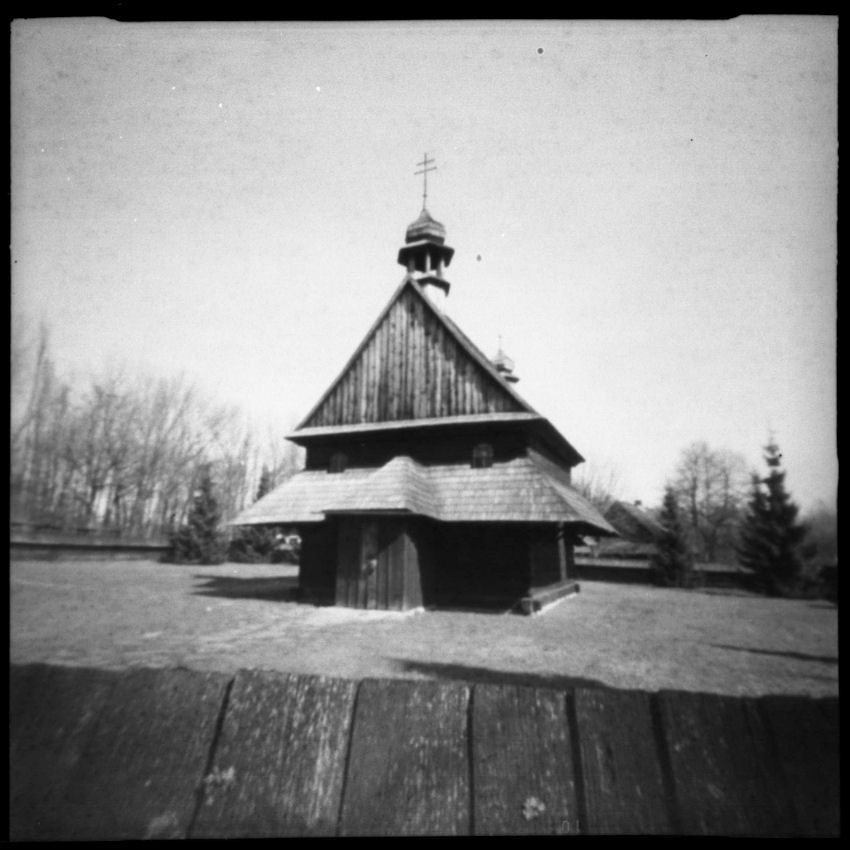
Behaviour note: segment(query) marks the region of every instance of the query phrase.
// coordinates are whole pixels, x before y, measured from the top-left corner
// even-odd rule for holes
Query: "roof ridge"
[[[485,371],[521,405],[527,412],[539,415],[535,409],[503,378],[490,359],[467,335],[448,314],[440,311],[430,300],[416,281],[411,277],[411,281],[422,299],[426,302],[435,315],[442,321],[444,325],[452,334],[460,345],[483,367]]]
[[[466,335],[449,316],[439,310],[430,300],[414,277],[407,273],[352,354],[321,396],[295,428],[295,432],[304,427],[324,403],[366,347],[391,309],[408,286],[422,301],[455,341],[491,378],[496,384],[526,412],[539,415],[535,409],[507,382],[503,379],[490,360]]]
[[[366,333],[363,338],[345,364],[318,400],[296,427],[295,432],[303,427],[318,410],[325,401],[348,370],[365,348],[367,344],[389,312],[391,308],[411,279],[407,273]]]

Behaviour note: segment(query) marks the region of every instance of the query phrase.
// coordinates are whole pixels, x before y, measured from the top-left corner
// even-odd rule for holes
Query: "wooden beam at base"
[[[580,592],[580,584],[575,581],[567,581],[542,588],[532,590],[530,594],[520,600],[520,608],[523,614],[529,615],[537,613],[541,613],[566,598]]]

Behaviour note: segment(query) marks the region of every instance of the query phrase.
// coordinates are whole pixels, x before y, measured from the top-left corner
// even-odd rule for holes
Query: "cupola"
[[[423,207],[417,219],[408,226],[405,236],[405,244],[398,252],[398,262],[407,268],[408,274],[424,287],[434,286],[448,296],[450,284],[444,277],[444,269],[449,265],[455,250],[445,244],[446,230],[443,224],[433,218],[427,209],[427,172],[437,169],[426,154],[421,164],[422,170],[415,173],[424,175]]]
[[[499,349],[493,358],[492,362],[502,378],[509,383],[516,383],[520,380],[514,373],[514,361],[506,355],[502,348],[500,339]]]

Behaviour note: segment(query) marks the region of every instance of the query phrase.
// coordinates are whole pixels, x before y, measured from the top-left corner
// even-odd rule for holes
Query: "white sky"
[[[12,28],[12,215],[13,309],[50,324],[59,364],[83,373],[116,361],[166,376],[182,371],[221,400],[278,422],[284,431],[308,411],[338,373],[404,275],[395,255],[421,206],[421,179],[412,175],[425,150],[438,161],[429,181],[429,209],[447,228],[454,255],[447,312],[487,354],[495,353],[500,335],[521,379],[517,390],[596,467],[618,472],[622,497],[655,505],[682,449],[696,439],[741,453],[756,467],[770,428],[783,451],[790,490],[803,507],[836,502],[836,369],[837,17],[770,16],[719,22],[513,22],[333,24],[121,24],[98,19],[17,21]]]

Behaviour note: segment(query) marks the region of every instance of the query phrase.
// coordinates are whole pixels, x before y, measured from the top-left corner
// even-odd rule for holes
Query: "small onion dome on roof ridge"
[[[435,220],[430,214],[424,206],[422,211],[416,220],[407,227],[405,240],[407,244],[423,240],[434,242],[441,245],[445,242],[446,230],[443,224]]]
[[[519,382],[519,378],[513,374],[514,368],[514,361],[506,355],[500,346],[498,351],[491,361],[503,379],[511,383]]]

